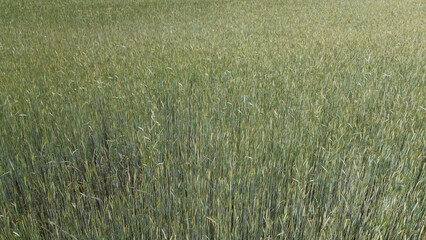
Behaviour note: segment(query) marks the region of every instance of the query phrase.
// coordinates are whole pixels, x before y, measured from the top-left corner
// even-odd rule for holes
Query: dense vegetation
[[[425,2],[421,0],[320,0],[263,0],[259,1],[227,0],[86,0],[48,1],[0,0],[0,239],[57,239],[131,239],[162,239],[421,239],[425,237],[425,124],[426,120],[425,83]]]

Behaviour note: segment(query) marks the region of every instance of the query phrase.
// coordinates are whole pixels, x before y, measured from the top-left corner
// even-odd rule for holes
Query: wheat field
[[[426,62],[426,2],[419,0],[258,0],[56,0],[0,0],[0,239],[361,239],[425,239],[426,90],[425,86]]]

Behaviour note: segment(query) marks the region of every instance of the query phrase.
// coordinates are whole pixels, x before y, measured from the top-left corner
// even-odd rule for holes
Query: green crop
[[[0,239],[244,239],[425,239],[426,88],[425,23],[426,2],[419,0],[258,0],[62,0],[0,0]]]

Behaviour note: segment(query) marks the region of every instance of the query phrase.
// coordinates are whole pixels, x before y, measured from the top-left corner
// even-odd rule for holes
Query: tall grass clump
[[[332,0],[263,0],[259,1],[227,0],[86,0],[48,1],[0,0],[0,239],[363,239],[425,239],[425,143],[426,104],[425,77],[425,2],[420,0],[366,0],[354,1]]]

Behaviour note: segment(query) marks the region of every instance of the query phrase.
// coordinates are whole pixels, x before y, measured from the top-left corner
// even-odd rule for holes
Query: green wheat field
[[[0,0],[0,239],[419,239],[425,239],[426,201],[426,133],[426,1],[420,0],[152,0]]]

